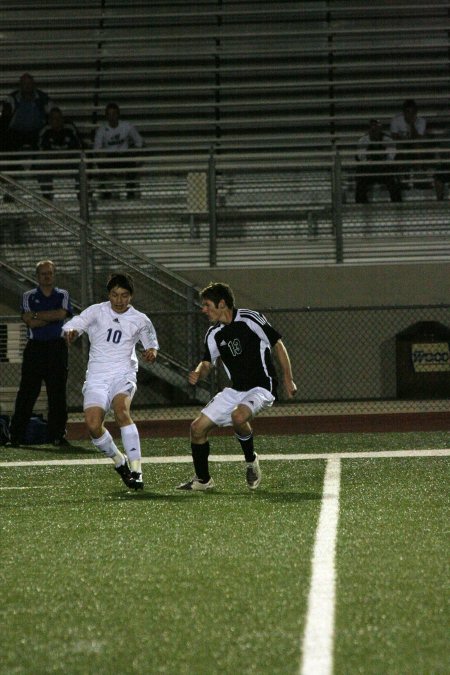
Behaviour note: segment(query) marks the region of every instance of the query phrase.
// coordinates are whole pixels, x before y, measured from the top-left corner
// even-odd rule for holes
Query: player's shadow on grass
[[[143,492],[136,492],[110,493],[108,496],[108,500],[113,499],[120,501],[157,501],[178,502],[186,499],[186,495],[182,494],[172,494],[152,492],[148,490],[144,490]]]
[[[314,500],[320,501],[322,498],[322,494],[314,492],[271,492],[262,490],[257,492],[252,493],[252,497],[269,501],[277,502],[290,503]]]
[[[146,490],[142,492],[135,492],[113,493],[109,494],[107,498],[125,501],[130,501],[134,500],[143,501],[156,501],[179,502],[184,500],[199,499],[211,500],[215,501],[219,500],[231,500],[251,498],[261,500],[283,503],[296,503],[306,501],[320,501],[323,494],[314,492],[271,492],[267,491],[249,492],[225,492],[216,490],[203,494],[192,494],[179,493],[169,494],[162,492],[154,492]]]
[[[91,448],[86,448],[80,445],[75,445],[71,443],[69,446],[60,447],[56,446],[43,444],[37,445],[23,445],[18,448],[19,452],[21,450],[19,449],[35,451],[44,453],[59,454],[63,458],[67,458],[74,454],[88,454],[95,457],[95,454]]]

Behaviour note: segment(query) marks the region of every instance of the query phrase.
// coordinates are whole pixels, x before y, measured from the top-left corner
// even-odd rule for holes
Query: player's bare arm
[[[291,363],[287,350],[282,340],[278,340],[274,346],[273,351],[279,363],[282,370],[284,387],[288,398],[293,398],[297,391],[297,387],[293,379]]]
[[[75,341],[79,334],[78,331],[74,330],[67,330],[69,331],[64,331],[64,338],[68,346],[69,345]]]
[[[150,363],[154,363],[157,357],[158,351],[158,350],[154,348],[150,348],[142,352],[142,356],[145,361]]]
[[[191,385],[195,385],[199,380],[207,378],[212,366],[210,362],[206,361],[201,361],[198,365],[195,370],[190,372],[188,376],[188,380]]]

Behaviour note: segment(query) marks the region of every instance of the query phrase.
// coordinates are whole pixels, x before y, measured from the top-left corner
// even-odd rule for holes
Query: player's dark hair
[[[413,109],[417,110],[417,105],[415,100],[413,99],[408,99],[404,101],[402,107],[403,110]]]
[[[120,112],[120,110],[118,104],[114,102],[110,102],[106,105],[105,110],[105,114],[109,109],[116,110],[119,114]]]
[[[223,300],[228,308],[233,309],[235,301],[233,292],[230,286],[227,284],[219,282],[210,282],[200,293],[200,297],[203,299],[208,299],[212,301],[217,308],[220,300]]]
[[[134,283],[132,278],[129,274],[123,273],[114,273],[110,275],[106,288],[107,288],[108,294],[113,288],[118,287],[128,290],[132,296],[134,292]]]

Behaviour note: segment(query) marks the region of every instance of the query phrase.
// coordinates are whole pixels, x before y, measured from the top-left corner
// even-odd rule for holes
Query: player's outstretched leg
[[[178,485],[176,489],[187,491],[204,491],[212,489],[215,484],[209,473],[208,460],[210,449],[209,441],[202,443],[196,443],[191,441],[191,449],[195,472],[196,472],[194,477],[187,481]]]
[[[130,488],[131,472],[127,461],[124,455],[119,450],[115,444],[113,439],[109,431],[107,430],[98,438],[91,437],[91,441],[96,448],[106,456],[113,460],[115,465],[115,469],[127,487]]]
[[[258,455],[254,452],[255,458],[253,462],[247,462],[246,475],[246,479],[248,487],[253,490],[257,488],[260,484],[262,475],[259,463]]]
[[[246,482],[249,489],[254,490],[260,485],[262,476],[258,456],[254,451],[253,432],[247,421],[241,427],[235,430],[236,437],[240,444],[246,460]],[[236,411],[236,417],[239,412],[240,411]]]
[[[121,434],[123,445],[131,467],[131,471],[129,479],[129,488],[136,490],[143,490],[144,486],[141,464],[141,451],[139,434],[136,425],[133,423],[128,425],[121,427]]]
[[[205,491],[210,490],[216,486],[212,478],[205,482],[201,481],[197,476],[195,476],[186,482],[179,484],[176,489],[180,490],[189,491]]]
[[[123,481],[128,488],[132,488],[132,473],[128,465],[126,458],[124,458],[124,463],[115,467],[115,469],[120,476]]]

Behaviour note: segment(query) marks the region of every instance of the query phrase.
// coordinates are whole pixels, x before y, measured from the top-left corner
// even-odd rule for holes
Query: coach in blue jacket
[[[21,379],[10,427],[11,444],[16,447],[22,442],[25,431],[44,381],[46,386],[48,401],[48,441],[56,445],[69,445],[65,438],[67,418],[67,405],[66,390],[68,371],[68,348],[62,336],[62,328],[65,318],[72,316],[72,307],[68,291],[55,287],[55,264],[49,260],[43,260],[36,264],[37,288],[24,292],[21,306],[22,318],[28,329],[28,338],[23,357]]]

